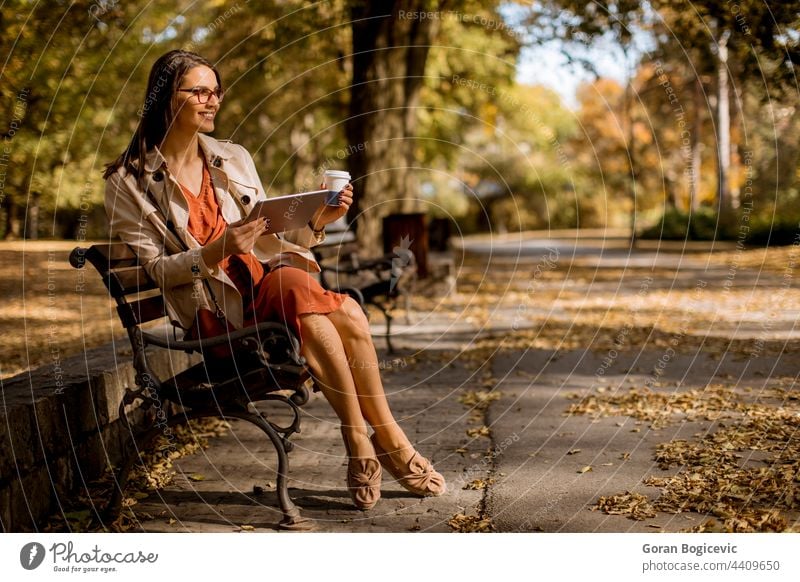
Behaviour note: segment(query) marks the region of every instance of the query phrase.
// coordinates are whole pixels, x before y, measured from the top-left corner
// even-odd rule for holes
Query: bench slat
[[[162,294],[132,302],[118,305],[117,312],[124,327],[128,328],[135,325],[140,325],[166,316],[165,306]]]
[[[111,270],[120,268],[138,266],[138,261],[137,256],[126,243],[118,242],[119,243],[100,244],[91,246],[86,253],[86,257],[100,273],[103,277]]]
[[[116,299],[134,293],[157,289],[157,285],[153,282],[142,267],[117,269],[106,274],[103,278],[104,283],[112,296]]]

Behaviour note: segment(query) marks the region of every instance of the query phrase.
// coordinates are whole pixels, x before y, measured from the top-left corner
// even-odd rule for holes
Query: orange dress
[[[284,321],[297,335],[301,342],[300,316],[311,313],[326,314],[338,310],[347,296],[326,290],[304,270],[288,266],[282,266],[270,271],[251,253],[227,256],[219,265],[235,284],[243,299],[245,327],[266,321]],[[188,231],[203,247],[222,236],[227,226],[216,197],[208,168],[204,161],[201,191],[197,197],[181,184],[189,209]],[[229,322],[222,322],[211,310],[200,308],[197,312],[194,323],[187,333],[187,339],[209,338],[235,329]],[[216,355],[230,355],[226,345],[224,350],[217,350]]]

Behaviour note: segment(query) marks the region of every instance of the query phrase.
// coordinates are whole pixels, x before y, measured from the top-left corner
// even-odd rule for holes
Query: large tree
[[[349,169],[356,178],[360,195],[356,200],[351,215],[358,218],[359,237],[366,247],[374,249],[379,243],[380,219],[391,211],[417,211],[418,182],[413,170],[415,163],[413,136],[417,125],[419,96],[424,83],[425,67],[429,51],[439,27],[439,18],[420,17],[421,13],[441,14],[448,3],[423,0],[399,0],[380,2],[354,0],[349,4],[352,30],[352,76],[350,108],[346,126],[347,142],[355,151],[349,161]]]

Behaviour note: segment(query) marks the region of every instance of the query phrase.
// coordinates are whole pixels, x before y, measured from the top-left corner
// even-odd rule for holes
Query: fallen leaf
[[[479,390],[475,391],[467,391],[458,398],[459,402],[470,408],[474,408],[478,410],[485,411],[493,401],[501,398],[502,392],[495,390]],[[497,380],[491,378],[484,381],[484,385],[493,385]]]
[[[467,429],[466,433],[469,437],[473,438],[480,437],[490,437],[491,433],[489,428],[490,427],[484,426],[486,425],[476,428]]]
[[[494,483],[494,479],[489,479],[485,480],[481,479],[476,479],[466,484],[461,488],[464,490],[480,490],[485,489]]]
[[[491,521],[488,517],[470,516],[459,513],[452,517],[448,522],[448,524],[454,531],[463,533],[478,532],[488,532],[494,530]]]
[[[649,500],[643,495],[637,493],[625,492],[625,493],[608,497],[600,497],[596,505],[592,506],[592,510],[600,510],[610,515],[623,515],[635,520],[642,520],[656,516],[656,512]]]

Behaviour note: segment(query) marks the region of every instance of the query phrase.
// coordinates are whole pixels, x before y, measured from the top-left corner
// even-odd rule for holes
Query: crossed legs
[[[387,402],[380,375],[377,357],[366,317],[358,304],[349,297],[337,311],[327,314],[308,314],[300,317],[301,332],[303,339],[302,354],[306,359],[319,387],[339,418],[350,443],[352,455],[356,457],[370,457],[375,454],[368,437],[367,422],[374,429],[377,442],[385,451],[396,451],[400,459],[407,462],[414,453],[414,448],[394,418]]]
[[[301,351],[318,386],[339,418],[348,459],[347,486],[355,505],[360,509],[371,509],[380,498],[381,470],[382,466],[407,490],[418,496],[441,495],[446,489],[444,478],[434,470],[429,460],[418,453],[392,415],[383,389],[377,357],[366,318],[359,305],[349,296],[333,311],[325,314],[307,313],[309,305],[328,305],[330,298],[325,296],[325,291],[305,271],[291,267],[282,267],[271,271],[259,284],[251,310],[266,319],[277,318],[297,322],[302,340]],[[370,438],[368,424],[375,430]]]

